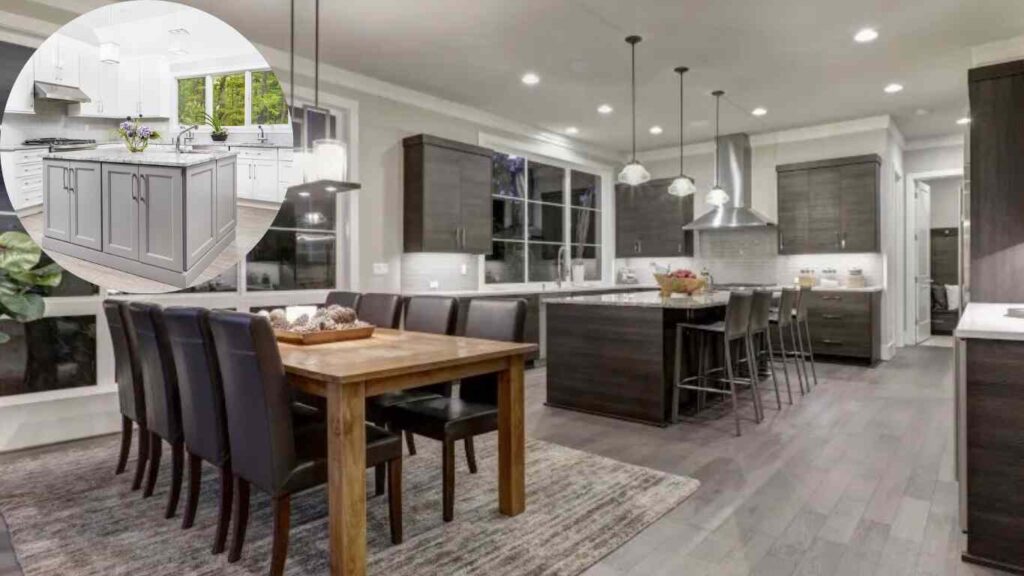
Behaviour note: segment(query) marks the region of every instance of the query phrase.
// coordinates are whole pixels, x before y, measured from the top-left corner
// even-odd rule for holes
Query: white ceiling
[[[891,113],[909,140],[958,132],[954,120],[967,112],[966,76],[972,46],[1019,35],[1024,28],[1024,0],[624,0],[322,0],[322,59],[327,63],[557,132],[572,124],[580,129],[579,139],[622,152],[629,149],[629,51],[623,37],[634,32],[645,36],[638,48],[638,143],[641,150],[672,146],[678,139],[678,86],[674,66],[688,65],[686,142],[707,140],[713,129],[713,89],[725,89],[728,101],[723,108],[722,132],[762,132]],[[234,25],[253,42],[288,48],[289,0],[186,0]],[[297,0],[300,54],[311,55],[313,0]],[[851,36],[863,26],[876,26],[882,36],[873,44],[856,45]],[[542,82],[526,88],[518,79],[526,70],[540,74]],[[594,109],[605,101],[616,107],[614,115],[600,116]],[[897,95],[884,94],[882,88],[893,81],[907,88]],[[766,106],[769,115],[758,119],[747,113],[756,106]],[[653,123],[665,127],[660,137],[646,132]]]

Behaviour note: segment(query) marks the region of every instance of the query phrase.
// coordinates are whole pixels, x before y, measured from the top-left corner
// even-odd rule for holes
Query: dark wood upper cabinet
[[[427,135],[419,135],[404,139],[404,252],[434,252],[491,254],[491,237],[492,207],[491,196],[492,150]]]
[[[682,230],[682,226],[692,221],[694,216],[693,195],[682,198],[667,194],[672,179],[658,179],[636,187],[616,185],[616,258],[694,256],[694,232]]]
[[[879,199],[881,158],[875,154],[778,166],[778,237],[780,254],[803,254],[880,252]]]

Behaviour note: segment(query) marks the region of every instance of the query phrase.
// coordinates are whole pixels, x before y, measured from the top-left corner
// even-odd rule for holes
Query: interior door
[[[915,255],[916,319],[916,337],[918,344],[931,337],[931,282],[930,241],[930,218],[931,206],[930,187],[922,182],[918,182],[915,191]]]
[[[101,250],[102,244],[102,226],[101,211],[102,203],[100,162],[71,162],[69,166],[70,172],[69,176],[71,189],[70,202],[70,242],[96,250]]]

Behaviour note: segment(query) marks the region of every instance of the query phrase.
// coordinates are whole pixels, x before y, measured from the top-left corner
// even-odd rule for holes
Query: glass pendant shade
[[[690,196],[696,192],[696,186],[694,181],[690,176],[682,175],[673,180],[667,192],[673,196],[682,197]]]
[[[120,47],[118,43],[114,42],[104,42],[100,44],[99,50],[100,60],[105,63],[114,64],[118,64],[120,61]]]
[[[717,185],[708,192],[705,198],[705,202],[710,205],[718,207],[724,206],[726,204],[730,201],[730,196],[724,189]]]
[[[624,167],[618,176],[618,182],[624,184],[631,186],[637,186],[646,183],[651,179],[651,175],[643,165],[635,160]]]
[[[303,183],[316,183],[343,182],[347,181],[347,148],[344,142],[334,139],[318,139],[313,142],[313,148],[311,152],[301,153],[296,153],[295,158],[301,169]]]

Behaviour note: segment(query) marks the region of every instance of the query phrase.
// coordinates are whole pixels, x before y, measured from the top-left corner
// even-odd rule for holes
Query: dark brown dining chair
[[[472,441],[474,436],[496,431],[498,427],[497,374],[492,373],[463,379],[459,385],[459,398],[437,397],[395,405],[388,410],[388,420],[395,429],[412,432],[442,442],[443,476],[443,518],[447,523],[454,518],[455,442],[465,440],[468,465],[472,474],[476,472],[475,452]],[[475,299],[469,304],[465,326],[465,337],[523,343],[527,307],[524,300],[491,300]]]
[[[377,293],[366,293],[359,298],[356,310],[358,319],[381,328],[397,329],[400,325],[401,299],[400,295]]]
[[[224,552],[231,513],[233,485],[223,387],[208,321],[208,309],[194,307],[169,307],[162,311],[176,370],[182,409],[182,426],[189,473],[186,505],[182,526],[186,529],[191,528],[194,523],[199,501],[203,462],[207,462],[219,470],[220,482],[220,501],[218,521],[214,539],[213,554]]]
[[[150,433],[150,458],[148,474],[143,496],[148,497],[153,494],[158,476],[163,442],[170,444],[172,455],[172,468],[171,485],[165,514],[165,518],[173,518],[177,509],[182,483],[184,449],[179,391],[174,361],[163,320],[162,308],[157,304],[138,302],[132,302],[129,306],[131,322],[138,344],[138,354],[142,371],[146,398],[147,420]]]
[[[141,486],[148,460],[150,434],[147,426],[144,388],[140,362],[136,354],[134,334],[127,330],[126,319],[128,312],[127,303],[110,300],[104,300],[103,305],[112,341],[115,364],[115,378],[118,389],[119,404],[122,417],[122,433],[120,453],[115,474],[122,474],[126,469],[132,441],[133,430],[136,425],[139,429],[138,450],[135,473],[131,489],[138,490]]]
[[[416,332],[450,335],[455,333],[458,302],[455,298],[430,296],[416,296],[408,299],[404,314],[404,330]],[[451,382],[402,391],[386,393],[367,399],[367,420],[382,426],[387,426],[387,409],[391,406],[406,402],[441,396],[451,397]],[[405,437],[410,454],[416,455],[415,443],[411,432],[406,432]],[[378,477],[382,473],[378,470]]]
[[[272,500],[274,523],[270,575],[277,576],[283,573],[286,561],[290,528],[291,495],[323,484],[328,480],[327,429],[323,421],[309,420],[299,425],[293,414],[288,382],[270,323],[266,318],[248,313],[211,311],[209,321],[224,389],[228,433],[234,477],[233,531],[228,560],[233,563],[240,559],[248,522],[251,485],[269,494]],[[389,478],[388,493],[392,543],[402,542],[401,489],[402,446],[400,438],[376,426],[366,425],[366,463],[369,468],[385,462]]]
[[[362,294],[356,292],[340,291],[331,291],[326,298],[326,305],[338,305],[356,310],[357,308]]]

